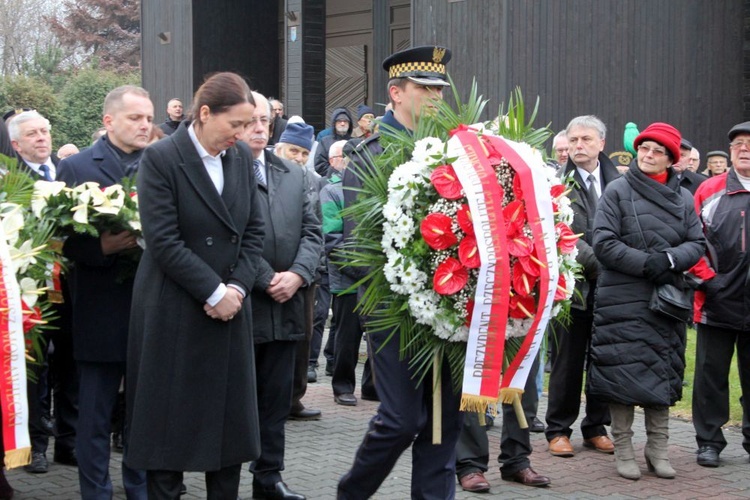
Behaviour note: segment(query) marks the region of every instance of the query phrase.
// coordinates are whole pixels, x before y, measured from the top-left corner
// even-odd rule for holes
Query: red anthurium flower
[[[507,241],[508,249],[508,253],[513,256],[519,257],[523,256],[527,256],[531,254],[533,250],[533,243],[531,239],[527,237],[520,235],[513,237],[509,237]]]
[[[451,165],[440,165],[434,169],[431,175],[431,182],[439,194],[444,198],[451,200],[461,199],[462,195],[462,188],[454,169]]]
[[[566,299],[567,293],[567,288],[566,281],[562,272],[559,276],[558,283],[556,288],[554,297],[554,301],[561,301]]]
[[[467,302],[466,309],[467,313],[465,325],[470,327],[473,316],[473,310],[475,303],[475,301],[471,299],[470,298]]]
[[[523,202],[518,199],[507,204],[503,209],[503,215],[506,225],[506,234],[509,239],[521,232],[526,221],[526,217],[525,208]]]
[[[23,320],[22,324],[24,333],[28,333],[34,327],[43,322],[41,316],[41,309],[38,307],[31,308],[25,304],[22,300],[22,314]]]
[[[485,140],[484,143],[488,153],[488,158],[490,165],[494,167],[500,165],[503,159],[502,154],[498,151],[495,148],[489,141]]]
[[[460,228],[468,235],[474,235],[473,219],[468,205],[464,204],[459,207],[457,214],[457,221]]]
[[[533,276],[525,272],[522,263],[517,260],[513,266],[512,271],[513,290],[518,294],[525,297],[531,295],[538,278],[537,276]]]
[[[516,293],[515,295],[511,296],[509,304],[509,313],[510,317],[518,319],[526,319],[533,317],[536,308],[534,298],[530,296],[524,297]]]
[[[517,200],[521,200],[524,198],[523,191],[521,184],[520,176],[516,175],[513,180],[513,190],[515,197]]]
[[[421,223],[420,228],[422,236],[427,244],[434,250],[443,250],[449,248],[458,242],[456,235],[452,232],[452,219],[446,215],[441,213],[431,213],[424,218]]]
[[[480,268],[480,258],[475,237],[466,235],[462,240],[459,245],[458,253],[461,264],[469,269]]]
[[[466,284],[468,280],[468,271],[458,260],[452,257],[447,257],[438,267],[433,278],[433,288],[438,294],[445,295],[451,295],[456,293],[462,289]]]
[[[531,259],[530,256],[519,256],[516,261],[522,266],[525,273],[531,276],[536,277],[540,277],[540,267],[537,261]]]
[[[558,198],[565,192],[566,188],[567,187],[563,184],[559,184],[552,186],[550,190],[550,193],[553,199],[557,199]]]
[[[559,222],[555,227],[556,231],[559,235],[557,244],[561,253],[566,254],[570,254],[575,249],[579,236],[573,233],[573,232],[565,223]]]

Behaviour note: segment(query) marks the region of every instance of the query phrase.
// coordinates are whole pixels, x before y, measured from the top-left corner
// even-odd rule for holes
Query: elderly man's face
[[[730,155],[732,165],[739,175],[750,177],[750,134],[746,133],[740,133],[734,138],[730,144]]]
[[[167,112],[170,120],[177,121],[182,119],[183,115],[183,106],[182,102],[176,99],[174,99],[168,102]]]
[[[567,135],[569,146],[568,153],[576,165],[590,172],[595,170],[598,160],[598,155],[604,148],[605,140],[601,138],[598,131],[594,128],[585,127],[579,125],[571,128]]]
[[[281,156],[286,159],[294,162],[303,167],[307,162],[310,152],[309,150],[297,145],[286,143],[281,150]]]
[[[707,164],[708,169],[712,175],[718,175],[722,174],[727,170],[728,166],[727,159],[721,156],[713,156],[708,159]]]
[[[686,170],[689,164],[690,160],[690,154],[691,150],[686,148],[680,148],[680,160],[672,165],[672,168],[676,171],[680,173]]]
[[[48,160],[51,154],[51,135],[46,120],[38,118],[23,122],[19,127],[19,136],[17,140],[12,141],[12,146],[24,160],[32,163],[43,164]]]
[[[249,145],[256,159],[268,143],[270,122],[268,105],[265,102],[257,101],[256,106],[251,119],[250,125],[246,130],[243,140]]]
[[[561,135],[555,142],[553,146],[557,162],[561,165],[565,165],[567,163],[569,155],[568,153],[569,145],[567,137]]]

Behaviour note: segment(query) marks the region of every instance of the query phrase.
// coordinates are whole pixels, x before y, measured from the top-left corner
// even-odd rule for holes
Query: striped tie
[[[259,183],[265,186],[266,184],[265,176],[263,170],[263,164],[260,159],[255,159],[253,162],[254,171],[257,179]]]

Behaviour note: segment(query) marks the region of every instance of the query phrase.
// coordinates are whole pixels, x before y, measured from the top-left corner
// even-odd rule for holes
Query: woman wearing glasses
[[[704,253],[705,244],[700,223],[695,213],[691,194],[681,187],[671,166],[679,160],[681,135],[674,127],[665,123],[653,123],[636,138],[637,159],[624,176],[610,183],[600,198],[594,224],[593,249],[602,267],[596,294],[592,346],[592,363],[588,374],[589,394],[609,402],[617,471],[622,477],[635,480],[641,476],[632,445],[634,406],[644,407],[647,437],[644,453],[648,470],[663,478],[672,478],[676,475],[667,458],[669,410],[682,396],[686,324],[651,310],[649,304],[655,285],[672,284],[687,292],[683,273],[694,265]]]

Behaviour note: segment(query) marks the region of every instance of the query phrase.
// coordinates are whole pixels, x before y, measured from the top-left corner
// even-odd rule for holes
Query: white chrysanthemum
[[[404,215],[404,213],[399,206],[389,201],[383,207],[382,212],[385,219],[390,222],[395,222]]]
[[[425,163],[435,165],[439,164],[443,161],[446,148],[446,144],[439,139],[434,137],[427,137],[417,141],[413,150],[412,157],[415,162]]]
[[[506,332],[506,337],[525,337],[529,330],[533,322],[533,318],[519,319],[511,318],[508,322]]]

